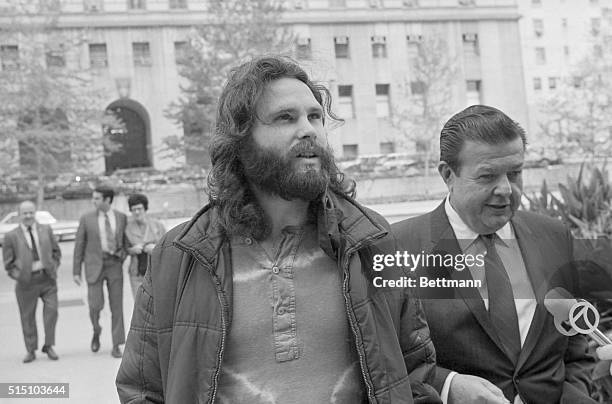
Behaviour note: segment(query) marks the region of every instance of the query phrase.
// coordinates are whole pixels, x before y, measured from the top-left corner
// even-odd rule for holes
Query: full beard
[[[314,201],[325,191],[330,181],[330,170],[333,160],[331,150],[324,148],[309,139],[302,141],[290,149],[286,155],[280,155],[278,152],[261,147],[254,142],[250,137],[243,146],[240,153],[245,175],[251,184],[262,191],[273,195],[277,195],[286,200],[300,199],[307,201]],[[319,159],[320,165],[319,171],[313,167],[296,168],[297,155],[305,151],[313,152]]]

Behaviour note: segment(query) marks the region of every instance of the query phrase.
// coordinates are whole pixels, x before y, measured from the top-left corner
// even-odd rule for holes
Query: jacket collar
[[[319,245],[330,257],[336,259],[339,251],[359,247],[370,244],[388,233],[388,225],[354,200],[328,190],[322,195],[317,212],[317,221]],[[199,211],[188,223],[174,240],[175,244],[185,250],[189,251],[206,262],[214,268],[217,254],[223,243],[227,239],[219,223],[218,211],[212,205],[208,204]]]

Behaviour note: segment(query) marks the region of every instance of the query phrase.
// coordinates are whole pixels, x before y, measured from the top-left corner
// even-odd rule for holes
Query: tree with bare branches
[[[12,154],[17,153],[20,175],[35,176],[37,187],[37,202],[40,207],[44,198],[44,186],[49,177],[67,171],[85,170],[92,161],[100,158],[104,152],[116,149],[116,145],[105,142],[102,132],[102,126],[113,127],[120,126],[118,122],[104,111],[100,89],[95,86],[95,75],[87,68],[80,65],[80,50],[84,36],[81,30],[66,31],[58,28],[59,8],[49,8],[49,3],[30,0],[10,2],[10,7],[5,7],[0,22],[0,97],[3,101],[0,105],[0,143],[10,145]],[[5,176],[15,172],[3,172]]]
[[[208,149],[217,101],[223,84],[230,68],[249,57],[271,52],[289,53],[293,45],[293,36],[288,28],[281,24],[280,19],[283,12],[283,0],[209,0],[208,5],[210,20],[198,26],[194,27],[183,50],[183,55],[178,61],[180,75],[182,79],[180,98],[170,104],[166,115],[183,129],[183,134],[170,136],[165,139],[165,151],[175,157],[185,155],[188,163],[209,167]]]
[[[409,74],[398,87],[393,100],[391,124],[402,133],[400,141],[406,147],[415,146],[417,152],[423,153],[425,165],[425,176],[429,177],[429,166],[437,147],[441,127],[452,111],[452,91],[457,74],[455,60],[449,51],[446,41],[439,35],[424,36],[413,43],[413,48],[409,61],[410,65]]]
[[[557,89],[541,102],[540,109],[544,118],[540,123],[540,129],[547,139],[549,145],[561,152],[568,153],[577,153],[591,159],[598,155],[607,156],[612,155],[612,46],[609,42],[610,36],[598,35],[592,46],[592,51],[573,67],[571,76],[563,79]]]

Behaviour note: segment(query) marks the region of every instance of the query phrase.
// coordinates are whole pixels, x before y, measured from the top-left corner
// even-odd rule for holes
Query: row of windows
[[[107,45],[104,43],[93,43],[88,45],[89,51],[89,65],[93,68],[103,68],[108,67],[108,58]],[[17,45],[0,45],[0,58],[2,70],[14,70],[18,68],[19,64],[19,49]],[[152,66],[150,46],[148,42],[133,42],[132,47],[133,61],[135,66]],[[64,67],[66,63],[63,48],[56,50],[51,50],[46,53],[46,65],[49,67]],[[179,41],[174,43],[175,55],[176,61],[183,57],[184,51],[186,46],[186,42]]]
[[[104,0],[83,0],[83,11],[94,12],[104,11]],[[125,0],[127,10],[147,10],[147,0]],[[188,9],[188,0],[151,0],[154,2],[166,1],[169,9]],[[46,0],[46,9],[49,11],[60,11],[62,7],[61,2],[56,0]],[[328,0],[327,6],[331,8],[347,8],[347,0]],[[372,8],[384,8],[386,4],[385,0],[368,0],[367,5]],[[293,0],[293,7],[297,9],[304,9],[309,8],[309,4],[308,0]],[[420,7],[420,0],[402,0],[400,6],[412,8],[415,7]],[[476,0],[457,0],[456,4],[459,6],[476,6]],[[398,2],[393,0],[391,6],[398,7]]]
[[[540,37],[544,35],[544,23],[543,19],[536,18],[532,20],[534,35]],[[601,18],[595,17],[590,19],[590,30],[593,35],[598,35],[601,30],[601,25],[602,23]],[[568,26],[568,18],[561,18],[561,25],[565,30]]]
[[[537,91],[538,90],[542,90],[542,79],[539,77],[534,77],[533,80],[533,89]],[[558,78],[556,77],[549,77],[548,80],[548,88],[552,90],[557,88]]]
[[[334,53],[336,58],[341,59],[347,59],[351,58],[350,37],[346,36],[336,36],[334,39]],[[371,50],[373,59],[380,59],[388,57],[387,46],[387,36],[371,36]],[[464,45],[464,53],[478,55],[479,53],[478,38],[478,34],[474,33],[463,33],[462,38]],[[310,38],[300,37],[297,43],[297,55],[298,59],[310,59],[312,55],[311,42]],[[409,47],[408,51],[410,55],[416,55],[418,51],[418,45],[423,39],[422,35],[416,34],[406,35],[406,40]]]
[[[548,77],[548,89],[552,90],[556,89],[559,84],[561,79],[558,77]],[[533,89],[537,91],[543,89],[543,80],[539,77],[533,77]],[[572,83],[573,87],[578,88],[582,87],[581,77],[574,77]]]
[[[83,7],[84,11],[91,12],[97,12],[104,11],[104,0],[83,0]],[[127,10],[147,10],[147,0],[125,0]],[[188,7],[187,0],[167,0],[167,4],[169,9],[187,9]],[[61,2],[54,2],[54,4],[57,4],[55,12],[61,9]],[[154,0],[159,1],[161,0]]]
[[[534,47],[535,55],[535,61],[537,65],[545,65],[547,62],[547,55],[545,47]],[[595,44],[593,47],[594,54],[599,57],[603,52],[603,50],[599,44]],[[566,59],[570,57],[570,49],[568,45],[564,45],[562,49],[563,49],[563,55]]]
[[[337,112],[340,117],[346,119],[356,118],[353,97],[353,85],[338,85]],[[390,85],[385,83],[383,84],[375,84],[376,106],[376,114],[377,118],[388,118],[391,114]],[[466,83],[466,99],[467,105],[481,104],[481,82],[478,80],[468,80]],[[423,82],[419,81],[411,81],[410,86],[411,94],[416,96],[423,95],[425,91],[425,86]]]
[[[331,8],[346,8],[348,4],[347,5],[347,0],[328,0],[328,6]],[[368,0],[369,7],[376,8],[383,8],[387,5],[385,0]],[[293,6],[298,9],[309,8],[309,0],[293,0]],[[401,5],[404,7],[420,7],[420,0],[402,0]],[[456,5],[461,6],[476,6],[476,0],[456,0]],[[391,1],[391,6],[397,6],[399,2],[395,1]]]
[[[89,47],[89,62],[91,68],[103,68],[108,67],[108,58],[107,45],[103,43],[91,43]],[[151,66],[152,62],[150,46],[149,42],[132,42],[133,62],[135,66]],[[3,70],[8,70],[17,67],[19,55],[18,45],[2,45],[0,55]],[[335,57],[341,59],[347,59],[351,57],[349,36],[336,36],[334,40],[334,47]],[[372,57],[376,59],[388,58],[386,36],[371,36]],[[478,35],[474,33],[465,33],[462,37],[465,45],[464,50],[466,56],[473,55],[478,55]],[[310,59],[312,55],[311,38],[299,38],[297,42],[296,51],[298,59]],[[47,66],[65,66],[65,58],[63,50],[47,52]],[[412,59],[418,54],[418,45],[423,39],[421,35],[408,35],[406,39],[409,47],[408,52]],[[183,56],[186,42],[174,42],[175,56],[177,60]]]
[[[543,2],[543,0],[531,0],[531,5],[535,7],[541,7]],[[592,5],[597,5],[599,4],[599,0],[589,0],[589,3]],[[561,3],[565,3],[567,0],[560,0]],[[570,1],[574,1],[576,0],[568,0]]]

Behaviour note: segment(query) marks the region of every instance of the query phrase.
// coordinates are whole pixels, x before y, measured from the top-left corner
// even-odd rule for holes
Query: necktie
[[[40,260],[39,255],[35,241],[32,231],[32,227],[28,225],[27,229],[30,237],[31,243],[31,247],[32,257],[34,262]]]
[[[486,278],[489,300],[489,317],[499,337],[502,344],[511,358],[516,364],[521,349],[520,336],[518,322],[518,318],[511,285],[508,275],[494,245],[496,234],[481,235],[481,238],[485,244],[487,252],[485,258],[485,264]]]
[[[109,218],[107,213],[105,213],[105,229],[107,244],[108,249],[111,254],[115,253],[117,248],[116,246],[116,242],[114,233],[111,226]]]

